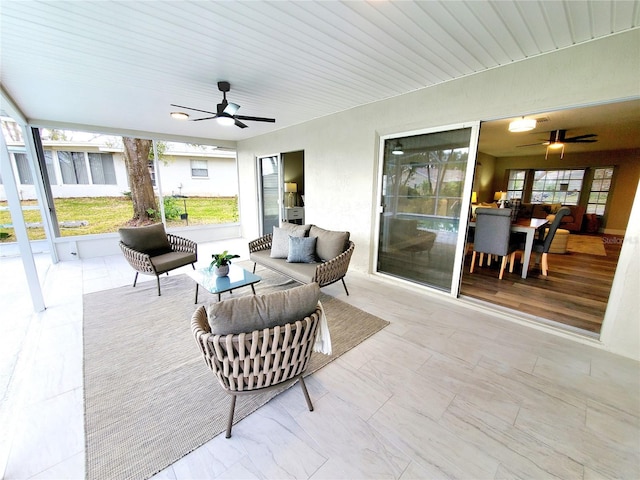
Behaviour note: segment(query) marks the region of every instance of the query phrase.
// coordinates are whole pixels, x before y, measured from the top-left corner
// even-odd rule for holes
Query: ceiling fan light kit
[[[402,145],[400,142],[401,141],[395,141],[397,142],[393,145],[391,153],[394,155],[401,155],[404,153]]]
[[[271,118],[249,116],[235,115],[240,107],[238,104],[228,102],[226,98],[226,93],[230,91],[230,83],[226,81],[219,81],[218,88],[223,94],[223,99],[221,103],[217,104],[217,111],[213,112],[180,105],[171,104],[172,107],[183,108],[212,115],[192,120],[197,121],[216,119],[218,124],[226,126],[235,125],[240,128],[248,128],[241,120],[275,123],[275,119]],[[187,119],[188,116],[177,117],[173,114],[183,112],[171,112],[172,118]]]
[[[516,133],[529,131],[535,129],[537,123],[536,119],[531,118],[527,119],[524,117],[510,122],[508,129],[511,133]]]
[[[234,125],[235,121],[233,117],[231,116],[223,115],[219,115],[221,116],[217,116],[216,120],[218,124],[225,126],[229,126]]]

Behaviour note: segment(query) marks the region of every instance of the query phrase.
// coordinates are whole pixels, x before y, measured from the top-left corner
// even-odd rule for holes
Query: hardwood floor
[[[596,333],[600,332],[619,255],[621,242],[619,237],[602,235],[606,256],[583,253],[569,252],[565,254],[549,254],[549,272],[547,277],[543,276],[539,265],[531,266],[526,280],[521,278],[521,266],[518,259],[513,273],[505,272],[503,280],[498,280],[499,262],[494,261],[490,267],[476,268],[473,274],[469,274],[470,254],[466,256],[461,289],[461,295],[473,298],[580,329]]]

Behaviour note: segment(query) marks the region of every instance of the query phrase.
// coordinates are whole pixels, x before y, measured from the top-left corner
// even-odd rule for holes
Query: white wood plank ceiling
[[[1,85],[28,119],[40,123],[57,122],[231,140],[242,139],[432,85],[637,27],[640,19],[640,1],[326,1],[322,2],[156,1],[27,1],[1,0]],[[232,82],[228,100],[241,105],[240,115],[276,117],[276,124],[246,122],[250,128],[221,127],[215,121],[179,122],[168,117],[174,103],[214,111],[222,96],[215,85],[220,79]]]

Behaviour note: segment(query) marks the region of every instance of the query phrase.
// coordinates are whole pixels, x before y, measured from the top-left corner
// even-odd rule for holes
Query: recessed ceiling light
[[[189,117],[190,116],[186,113],[182,112],[171,112],[170,115],[173,119],[182,120],[187,120]]]

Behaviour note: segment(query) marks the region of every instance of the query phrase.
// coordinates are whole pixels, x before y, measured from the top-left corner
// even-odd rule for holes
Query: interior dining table
[[[525,245],[521,278],[526,279],[527,277],[534,239],[537,233],[549,223],[545,218],[532,218],[530,219],[521,219],[511,224],[511,233],[522,233],[526,234],[525,241]],[[469,227],[475,228],[475,221],[469,222]]]

